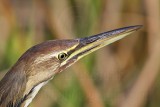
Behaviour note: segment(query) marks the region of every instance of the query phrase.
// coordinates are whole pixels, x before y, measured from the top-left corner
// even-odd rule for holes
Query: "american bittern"
[[[74,63],[84,56],[90,53],[122,38],[132,33],[141,27],[142,26],[138,25],[136,26],[131,26],[114,30],[95,35],[88,37],[76,39],[64,40],[50,40],[32,47],[23,54],[16,63],[7,73],[1,81],[0,84],[0,107],[27,107],[38,92],[42,86],[44,86],[48,81],[52,79],[54,75],[62,71],[73,64]]]

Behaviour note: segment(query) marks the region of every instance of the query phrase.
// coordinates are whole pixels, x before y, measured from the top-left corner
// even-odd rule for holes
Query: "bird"
[[[0,82],[0,107],[28,107],[29,105],[32,101],[41,88],[46,84],[57,74],[63,71],[70,66],[83,57],[105,46],[123,38],[132,33],[136,31],[142,27],[142,25],[136,25],[132,26],[129,26],[109,31],[91,36],[81,38],[61,40],[50,40],[36,45],[27,50],[17,61],[5,75]]]

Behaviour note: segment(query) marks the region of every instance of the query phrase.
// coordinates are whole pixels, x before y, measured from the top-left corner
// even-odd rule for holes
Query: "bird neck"
[[[6,73],[6,74],[0,82],[0,107],[21,107],[21,103],[23,102],[23,97],[26,86],[26,79],[25,72],[23,70],[23,66],[19,67],[21,66],[14,66],[10,71]]]
[[[0,107],[27,107],[31,102],[43,85],[44,86],[49,80],[53,79],[52,78],[41,82],[33,81],[33,80],[28,78],[25,71],[25,67],[22,66],[25,64],[20,65],[16,65],[8,72],[6,74],[0,82]],[[37,84],[38,85],[34,85],[34,84],[32,84],[36,82]]]

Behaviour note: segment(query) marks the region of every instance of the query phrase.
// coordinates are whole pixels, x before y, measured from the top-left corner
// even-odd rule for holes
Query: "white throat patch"
[[[28,98],[25,102],[25,106],[23,107],[28,107],[28,106],[32,101],[33,99],[42,87],[43,86],[46,84],[47,84],[48,81],[41,83],[35,87],[34,87],[33,91],[30,96],[30,98]]]

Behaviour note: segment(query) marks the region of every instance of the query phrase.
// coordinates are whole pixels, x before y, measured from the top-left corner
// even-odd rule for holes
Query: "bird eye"
[[[61,61],[65,60],[68,56],[66,53],[61,53],[58,55],[58,59]]]

